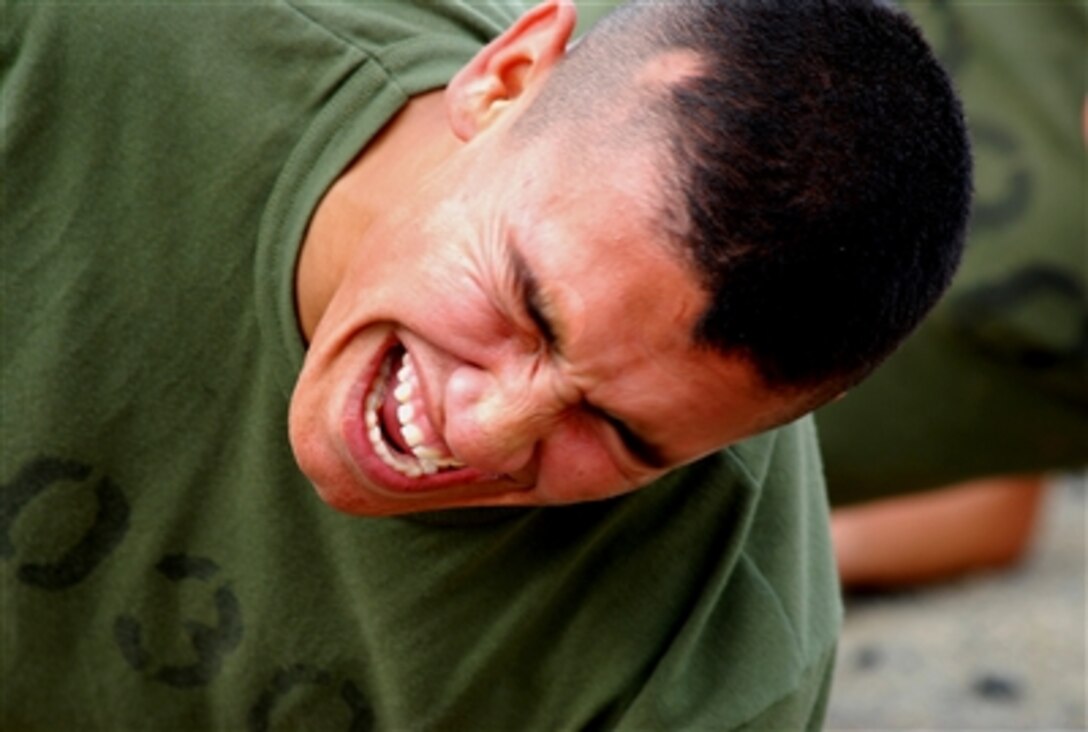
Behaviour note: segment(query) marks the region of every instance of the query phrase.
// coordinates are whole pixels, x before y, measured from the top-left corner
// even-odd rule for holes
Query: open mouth
[[[367,437],[377,457],[386,465],[398,473],[411,478],[464,468],[465,464],[454,457],[430,420],[419,381],[410,354],[402,347],[397,346],[387,352],[371,389],[365,398],[364,411]]]

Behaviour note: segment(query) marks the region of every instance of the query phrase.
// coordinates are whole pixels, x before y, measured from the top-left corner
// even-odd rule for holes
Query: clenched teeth
[[[410,449],[411,456],[391,447],[383,435],[380,414],[386,396],[393,358],[387,358],[382,365],[374,386],[364,403],[365,419],[369,440],[375,452],[384,463],[401,474],[411,477],[434,474],[443,469],[461,468],[466,465],[436,446],[424,444],[426,436],[424,430],[415,420],[422,417],[411,403],[416,391],[416,378],[410,355],[405,352],[402,366],[397,372],[392,394],[398,403],[396,414],[401,436]]]

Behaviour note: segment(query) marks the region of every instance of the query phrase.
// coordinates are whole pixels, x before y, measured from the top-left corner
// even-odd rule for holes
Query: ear
[[[478,52],[474,58],[457,73],[446,88],[445,97],[448,118],[454,134],[466,142],[494,122],[515,100],[538,87],[556,62],[563,57],[576,23],[576,11],[572,0],[546,0],[524,14],[507,30]]]

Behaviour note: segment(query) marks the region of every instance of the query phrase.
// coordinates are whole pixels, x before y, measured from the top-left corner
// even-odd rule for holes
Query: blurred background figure
[[[833,534],[844,587],[893,588],[945,579],[973,570],[1005,566],[1018,560],[1030,544],[1047,483],[1052,474],[1082,469],[1088,462],[1088,332],[1086,204],[1085,104],[1088,37],[1088,2],[996,3],[939,1],[903,3],[923,28],[957,82],[965,104],[976,156],[976,202],[966,256],[954,287],[918,332],[868,381],[817,415],[834,511]]]
[[[1086,690],[1086,466],[1088,462],[1088,248],[1086,179],[1088,127],[1088,1],[976,2],[969,0],[909,0],[901,4],[918,21],[956,79],[966,106],[976,157],[976,203],[966,258],[953,290],[911,340],[863,385],[817,414],[827,466],[837,557],[849,601],[826,729],[1088,729]],[[579,0],[580,21],[587,26],[611,3],[602,0]],[[922,587],[926,592],[860,593],[860,589],[903,590]],[[1024,561],[1023,571],[983,572]]]
[[[1088,340],[1085,124],[1083,114],[1088,64],[1088,2],[1081,0],[1034,2],[910,1],[903,5],[918,20],[956,79],[966,106],[976,159],[976,204],[965,262],[951,292],[914,337],[865,384],[818,415],[833,506],[832,532],[848,604],[827,729],[1088,729],[1086,598],[1086,505],[1084,467],[1088,461]]]
[[[966,259],[950,294],[912,339],[863,385],[818,414],[833,507],[832,532],[848,603],[826,729],[1088,729],[1086,608],[1088,417],[1088,251],[1086,170],[1088,166],[1088,0],[1001,3],[964,0],[909,0],[900,4],[917,20],[954,76],[965,103],[976,155],[976,204]],[[610,3],[604,0],[578,0],[582,24],[589,25]]]

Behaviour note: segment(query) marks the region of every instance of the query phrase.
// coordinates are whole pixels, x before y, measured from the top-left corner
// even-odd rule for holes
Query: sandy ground
[[[1086,546],[1086,477],[1077,475],[1056,481],[1050,488],[1036,543],[1028,559],[1014,570],[977,575],[946,585],[902,594],[849,598],[827,730],[1088,730],[1088,614],[1086,608],[1088,553]]]

